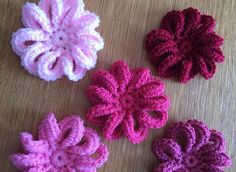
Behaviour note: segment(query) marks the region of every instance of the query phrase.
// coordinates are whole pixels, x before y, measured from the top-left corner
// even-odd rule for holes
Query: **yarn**
[[[40,123],[39,128],[38,136],[39,140],[34,140],[32,135],[29,133],[20,133],[20,139],[25,152],[24,154],[15,154],[9,157],[10,159],[15,166],[20,170],[26,172],[46,171],[55,172],[73,172],[77,171],[84,172],[96,172],[96,168],[102,166],[106,161],[108,157],[108,152],[107,148],[104,144],[100,143],[99,138],[95,131],[90,128],[84,127],[83,122],[78,116],[68,116],[58,123],[57,122],[53,113],[51,113]]]
[[[98,16],[88,11],[84,11],[84,4],[82,0],[40,0],[38,5],[26,2],[22,10],[22,20],[25,27],[20,29],[12,35],[12,42],[11,40],[12,47],[15,53],[20,56],[22,65],[29,73],[39,77],[44,80],[49,81],[53,81],[65,75],[72,81],[77,81],[83,77],[88,69],[89,70],[95,66],[97,58],[97,52],[103,48],[104,43],[102,38],[99,33],[94,30],[98,27],[100,21]]]
[[[92,83],[87,89],[86,93],[91,105],[88,110],[87,119],[91,122],[101,127],[104,137],[111,140],[119,138],[124,135],[128,138],[128,140],[134,144],[142,142],[148,134],[150,128],[158,128],[163,127],[166,123],[168,116],[167,110],[170,105],[170,102],[168,97],[164,95],[165,86],[160,80],[152,76],[148,68],[140,68],[131,70],[126,62],[122,61],[117,61],[107,70],[102,69],[95,72],[92,76]]]
[[[149,58],[153,65],[155,65],[158,74],[162,77],[176,77],[181,83],[186,83],[193,78],[199,73],[201,75],[206,79],[209,79],[213,77],[216,71],[216,63],[224,62],[224,56],[222,51],[220,47],[223,43],[223,38],[222,38],[214,32],[215,24],[215,20],[212,16],[201,14],[197,9],[189,8],[182,11],[172,11],[167,13],[162,20],[159,29],[152,30],[146,37],[146,47],[149,53]]]
[[[231,160],[227,155],[224,150],[225,146],[225,140],[222,134],[215,130],[211,130],[202,122],[195,120],[189,120],[186,122],[179,122],[175,123],[168,129],[166,138],[159,139],[154,141],[153,146],[153,151],[155,155],[160,162],[160,165],[153,171],[158,172],[183,172],[181,171],[188,172],[214,172],[223,172],[223,168],[231,165]]]

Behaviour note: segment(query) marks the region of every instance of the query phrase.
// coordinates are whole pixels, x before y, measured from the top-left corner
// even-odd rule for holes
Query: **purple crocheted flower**
[[[196,120],[189,120],[186,122],[179,122],[172,125],[167,132],[167,138],[156,140],[153,144],[153,152],[160,162],[160,165],[153,171],[158,172],[223,172],[223,167],[228,167],[231,163],[230,158],[226,154],[224,150],[225,146],[225,141],[222,134],[214,130],[209,130],[205,124]]]
[[[95,66],[97,58],[97,52],[103,48],[104,43],[102,38],[99,33],[94,30],[98,27],[100,21],[97,15],[84,10],[84,4],[82,0],[40,0],[38,4],[30,3],[27,2],[23,7],[22,12],[22,19],[23,23],[26,28],[19,29],[16,33],[13,33],[12,40],[12,48],[21,58],[22,64],[28,72],[47,81],[52,81],[62,77],[65,74],[70,80],[77,81],[83,77],[87,71]]]
[[[16,154],[11,156],[10,158],[13,163],[16,167],[22,171],[27,172],[60,172],[73,172],[77,171],[84,172],[96,172],[96,168],[97,168],[104,164],[108,157],[108,151],[106,146],[100,143],[99,138],[95,131],[90,128],[84,127],[83,122],[78,116],[70,116],[66,117],[58,123],[57,122],[53,114],[49,114],[41,123],[39,126],[39,140],[34,140],[31,134],[27,133],[21,133],[20,136],[21,140],[25,153],[26,154]]]

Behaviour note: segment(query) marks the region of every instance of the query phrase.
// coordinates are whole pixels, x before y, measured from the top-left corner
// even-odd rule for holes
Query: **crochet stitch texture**
[[[15,154],[10,157],[11,160],[16,167],[22,171],[27,172],[74,172],[78,171],[83,172],[96,172],[96,168],[102,166],[106,161],[108,157],[108,151],[106,146],[99,142],[99,137],[95,131],[90,128],[84,127],[83,122],[78,116],[68,116],[58,123],[57,122],[53,114],[49,114],[41,123],[39,126],[38,140],[34,140],[32,135],[29,133],[20,133],[21,142],[24,148],[25,154]]]
[[[201,14],[197,9],[189,8],[182,11],[172,11],[167,13],[162,20],[159,29],[152,30],[146,37],[146,47],[149,53],[150,60],[156,67],[157,72],[160,76],[165,77],[176,77],[180,82],[185,83],[196,76],[199,72],[206,80],[212,78],[216,71],[216,63],[223,62],[224,60],[224,56],[222,52],[220,47],[223,43],[223,38],[222,38],[214,32],[215,24],[214,18],[208,15]]]
[[[223,167],[228,167],[231,163],[230,158],[226,154],[224,150],[225,146],[225,140],[220,132],[213,130],[209,130],[207,126],[202,122],[195,120],[189,120],[186,122],[181,122],[175,123],[168,129],[167,134],[167,138],[163,138],[159,140],[154,141],[153,146],[153,152],[160,162],[160,165],[153,171],[158,172],[223,172]]]
[[[129,141],[135,144],[143,141],[148,134],[150,128],[159,128],[165,125],[168,117],[167,109],[171,105],[168,97],[164,95],[164,83],[151,75],[149,69],[143,68],[132,70],[130,70],[128,64],[123,61],[118,61],[111,66],[108,70],[99,70],[92,75],[92,84],[87,88],[86,94],[90,102],[91,106],[88,111],[87,115],[87,119],[91,122],[100,126],[102,130],[104,137],[108,139],[117,139],[124,135],[128,138]]]
[[[22,20],[25,27],[20,29],[12,35],[12,47],[15,53],[21,57],[22,65],[29,73],[39,77],[47,81],[53,81],[65,75],[71,80],[77,81],[83,77],[87,71],[95,66],[97,58],[97,52],[103,48],[104,43],[102,38],[99,33],[94,30],[98,27],[100,21],[97,15],[84,10],[84,4],[82,0],[40,0],[38,5],[26,2],[22,10]]]

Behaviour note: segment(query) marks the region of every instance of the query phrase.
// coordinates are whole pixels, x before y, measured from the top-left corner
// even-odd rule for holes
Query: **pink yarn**
[[[55,118],[54,114],[51,113],[43,120],[39,126],[39,132],[38,134],[39,140],[34,140],[32,135],[29,133],[21,133],[20,136],[21,140],[25,153],[26,154],[15,154],[10,157],[11,160],[16,167],[22,171],[27,172],[60,172],[73,172],[77,171],[84,172],[96,172],[96,168],[102,166],[106,161],[108,157],[108,152],[107,148],[104,144],[100,143],[99,138],[95,131],[90,128],[84,127],[83,122],[78,116],[70,116],[66,117],[58,123]]]
[[[167,138],[160,139],[155,141],[153,145],[153,151],[156,156],[160,162],[160,165],[153,171],[158,172],[223,172],[223,168],[231,165],[230,159],[225,152],[225,140],[223,136],[220,132],[214,130],[210,130],[204,123],[196,120],[189,120],[186,122],[181,122],[175,123],[171,126],[167,132]]]
[[[21,58],[22,64],[28,72],[47,81],[53,81],[65,75],[71,80],[77,81],[83,77],[87,71],[95,66],[97,58],[97,52],[103,48],[104,43],[102,38],[99,33],[94,30],[98,27],[100,21],[98,16],[88,11],[84,11],[84,4],[82,0],[40,0],[38,5],[26,2],[22,10],[22,19],[23,23],[26,28],[19,29],[16,33],[13,33],[12,40],[12,48]]]
[[[165,125],[168,117],[167,109],[171,105],[168,97],[164,95],[164,83],[151,75],[149,69],[143,68],[132,70],[130,70],[128,64],[122,61],[118,61],[111,66],[109,70],[100,70],[94,73],[92,77],[92,83],[88,88],[86,93],[91,105],[88,111],[87,117],[89,121],[102,127],[104,137],[108,139],[117,139],[124,135],[128,138],[129,141],[135,144],[143,141],[148,134],[150,128],[159,128]]]

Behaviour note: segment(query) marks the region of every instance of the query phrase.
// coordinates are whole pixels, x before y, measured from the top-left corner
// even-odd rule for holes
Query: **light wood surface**
[[[11,164],[8,159],[8,155],[20,151],[20,143],[18,137],[18,133],[22,131],[27,131],[36,134],[38,122],[49,112],[55,112],[58,119],[69,114],[79,114],[84,119],[88,103],[84,91],[90,80],[92,72],[98,68],[105,68],[118,59],[124,59],[133,67],[145,66],[151,68],[154,75],[155,72],[147,60],[147,55],[143,45],[143,39],[147,32],[158,26],[161,19],[166,12],[173,9],[183,9],[190,6],[197,8],[203,12],[214,16],[217,22],[216,32],[223,36],[225,40],[223,48],[226,57],[224,63],[218,65],[215,77],[211,80],[207,81],[200,77],[197,77],[186,85],[181,84],[172,80],[162,79],[166,84],[166,93],[171,99],[172,105],[169,111],[169,121],[167,126],[162,129],[151,131],[149,137],[142,143],[138,145],[133,145],[124,138],[120,140],[111,142],[103,141],[108,145],[110,152],[109,161],[98,171],[103,172],[136,172],[151,171],[156,161],[150,150],[151,143],[154,138],[161,137],[168,125],[175,121],[193,118],[205,121],[210,128],[214,128],[223,132],[227,141],[227,151],[232,159],[233,166],[226,171],[235,172],[236,168],[236,125],[236,18],[236,0],[125,0],[85,0],[88,9],[98,14],[101,18],[101,24],[99,30],[105,40],[105,48],[99,54],[99,58],[96,68],[88,73],[85,78],[78,82],[72,82],[64,78],[55,82],[46,82],[30,75],[21,67],[19,58],[13,52],[10,45],[11,33],[21,27],[20,17],[21,15],[21,7],[27,0],[0,0],[0,172],[12,172],[17,171]]]

